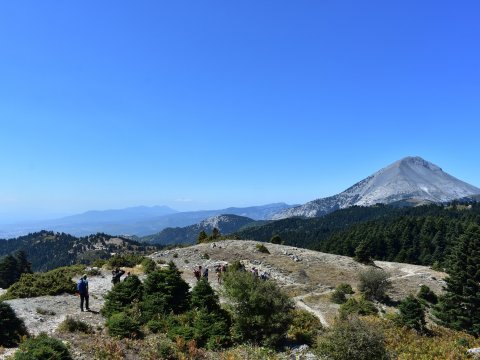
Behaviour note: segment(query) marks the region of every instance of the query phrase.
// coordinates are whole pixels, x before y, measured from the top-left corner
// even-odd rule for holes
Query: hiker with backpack
[[[80,279],[77,284],[77,290],[80,296],[80,306],[82,313],[84,310],[84,302],[85,304],[86,311],[90,311],[89,306],[89,293],[87,276],[85,273]]]

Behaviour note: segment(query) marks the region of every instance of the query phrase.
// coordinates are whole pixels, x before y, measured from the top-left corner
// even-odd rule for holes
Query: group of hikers
[[[209,271],[208,267],[205,267],[202,271],[202,266],[200,265],[199,264],[198,268],[194,268],[193,273],[193,274],[197,281],[198,281],[202,278],[206,279],[208,282]],[[221,285],[222,274],[226,272],[227,270],[227,265],[225,264],[221,265],[219,264],[215,266],[215,273],[217,278],[217,282]]]
[[[86,311],[90,311],[89,304],[89,287],[87,278],[87,274],[83,274],[77,284],[77,291],[80,297],[80,308],[82,312],[86,310]],[[112,271],[112,280],[113,286],[117,284],[121,281],[121,277],[126,273],[118,267]],[[128,271],[124,279],[125,280],[131,275]],[[85,304],[85,310],[83,309]]]
[[[85,304],[85,311],[90,311],[89,304],[89,293],[87,275],[83,274],[77,284],[77,291],[80,297],[80,308],[83,313]],[[193,274],[197,281],[203,278],[208,281],[209,273],[208,267],[202,268],[200,264],[199,266],[193,269]],[[227,270],[227,264],[218,264],[214,267],[217,280],[218,284],[221,284],[223,275]],[[112,271],[112,282],[114,286],[120,282],[122,277],[126,272],[118,267]],[[261,274],[257,268],[254,267],[250,270],[255,277],[258,277],[263,280],[266,280],[270,278],[270,274],[262,270]],[[130,272],[128,272],[124,279],[125,280],[130,276]],[[242,269],[245,271],[245,268]]]

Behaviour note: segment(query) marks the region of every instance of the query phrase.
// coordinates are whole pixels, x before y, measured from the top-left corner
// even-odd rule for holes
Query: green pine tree
[[[409,296],[402,301],[399,306],[400,318],[401,323],[406,326],[422,333],[425,329],[425,314],[424,309],[420,301],[410,294]]]
[[[197,238],[197,244],[199,244],[205,242],[208,238],[208,237],[207,233],[203,230],[201,230]]]
[[[447,270],[449,276],[445,280],[447,284],[444,295],[440,297],[439,303],[434,310],[434,314],[442,325],[455,329],[465,331],[475,336],[480,336],[480,226],[475,224],[469,226],[463,235],[460,236],[458,244],[453,252],[449,267]]]

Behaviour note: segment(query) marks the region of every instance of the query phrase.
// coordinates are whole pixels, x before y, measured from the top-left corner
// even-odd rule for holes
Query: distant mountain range
[[[168,227],[182,227],[196,224],[210,217],[225,214],[229,214],[247,217],[256,220],[263,220],[270,219],[274,214],[293,206],[283,203],[275,203],[266,205],[241,208],[232,207],[227,209],[180,212],[165,206],[143,207],[135,207],[117,210],[95,211],[89,211],[85,213],[52,220],[27,224],[0,225],[0,239],[13,238],[46,229],[71,234],[75,236],[83,236],[99,232],[111,234],[143,236],[154,234]]]
[[[272,219],[282,219],[292,217],[318,217],[339,209],[343,209],[353,206],[370,206],[378,203],[387,204],[397,204],[402,205],[428,203],[444,203],[459,199],[467,199],[480,194],[480,189],[464,182],[446,173],[439,167],[419,157],[406,157],[382,169],[339,194],[309,202],[303,205],[283,210],[274,215]]]
[[[219,215],[207,218],[199,223],[185,227],[167,228],[157,234],[141,238],[140,240],[153,243],[166,245],[169,244],[192,244],[196,242],[199,234],[202,230],[209,234],[211,234],[214,228],[217,228],[221,234],[229,234],[237,231],[249,224],[256,223],[256,221],[247,217],[229,214]]]

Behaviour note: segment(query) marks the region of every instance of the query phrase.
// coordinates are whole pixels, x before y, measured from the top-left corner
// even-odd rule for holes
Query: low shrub
[[[270,254],[269,250],[262,244],[256,244],[256,247],[257,251],[262,252],[260,253]]]
[[[373,268],[368,269],[360,272],[359,277],[359,289],[364,295],[368,300],[376,300],[381,301],[387,299],[387,291],[391,288],[391,284],[388,273],[381,269]]]
[[[331,294],[330,299],[333,302],[337,304],[342,304],[346,302],[347,301],[346,294],[350,294],[349,295],[354,293],[352,287],[348,284],[344,283],[340,283],[336,288],[335,291]]]
[[[22,337],[28,335],[27,330],[22,319],[18,318],[16,314],[9,304],[0,301],[0,346],[7,347],[13,347],[19,344]]]
[[[19,281],[12,285],[2,297],[3,299],[26,298],[50,295],[57,295],[65,293],[74,294],[76,291],[76,284],[72,281],[72,277],[83,272],[85,267],[82,265],[74,265],[76,266],[63,267],[43,273],[23,274],[22,275]]]
[[[37,314],[42,315],[44,315],[53,316],[57,314],[54,311],[37,307],[36,310]]]
[[[351,285],[346,283],[339,283],[341,284],[337,285],[336,290],[339,291],[343,292],[345,294],[350,294],[348,295],[354,294],[354,292]]]
[[[270,240],[271,243],[274,244],[282,244],[283,242],[280,236],[278,235],[273,235]]]
[[[133,267],[136,265],[141,264],[145,257],[141,255],[137,254],[127,253],[129,254],[117,254],[110,258],[107,262],[107,268],[111,269],[123,267]]]
[[[300,344],[306,344],[312,346],[315,342],[323,327],[319,319],[315,316],[307,311],[299,309],[294,309],[292,313],[293,320],[291,324],[287,334],[290,339]]]
[[[76,332],[89,333],[93,333],[93,331],[92,327],[88,324],[80,320],[77,320],[71,317],[67,316],[67,318],[59,325],[58,330],[61,332]]]
[[[345,293],[341,291],[335,290],[330,296],[330,300],[334,303],[338,304],[342,304],[346,302],[347,300]]]
[[[156,265],[155,261],[150,258],[145,258],[142,262],[141,264],[145,273],[148,274],[156,270]]]
[[[43,333],[35,337],[27,339],[21,344],[18,351],[14,353],[13,360],[36,360],[41,359],[50,360],[71,360],[72,358],[67,347],[62,342]]]
[[[140,327],[140,323],[130,314],[123,312],[113,314],[109,317],[106,324],[107,326],[109,335],[114,337],[125,338],[139,338],[141,335]]]
[[[333,360],[342,360],[346,359],[353,360],[383,360],[389,359],[388,353],[385,344],[385,339],[382,330],[368,323],[357,318],[351,318],[347,320],[338,321],[321,336],[317,341],[316,352],[321,358],[325,358]]]
[[[95,259],[91,264],[92,267],[101,268],[107,263],[107,260],[105,259]]]
[[[354,298],[348,299],[345,303],[340,306],[339,313],[341,318],[344,319],[349,316],[352,315],[366,316],[369,315],[377,315],[378,311],[375,305],[371,302],[362,297],[358,301]]]

